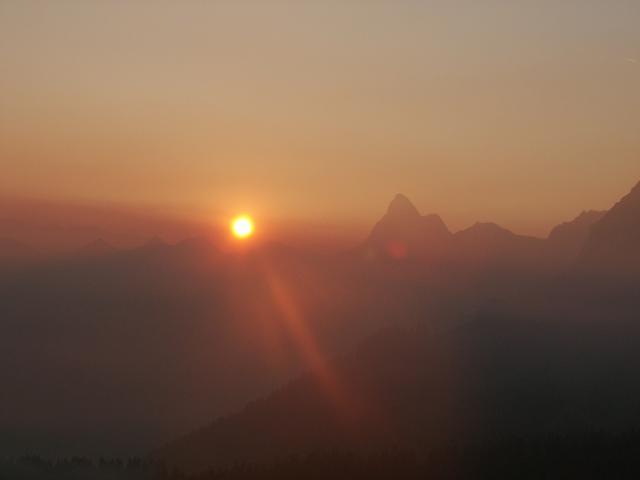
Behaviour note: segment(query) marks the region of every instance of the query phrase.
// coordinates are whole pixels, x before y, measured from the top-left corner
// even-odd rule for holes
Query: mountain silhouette
[[[556,275],[557,270],[539,271],[554,241],[521,236],[492,223],[480,223],[453,235],[437,215],[423,216],[405,196],[397,195],[358,252],[384,260],[370,263],[352,252],[322,255],[276,243],[260,243],[239,253],[219,249],[204,236],[167,246],[156,240],[138,248],[87,257],[65,257],[26,268],[20,275],[0,274],[0,302],[4,307],[0,331],[0,376],[9,395],[0,414],[0,432],[21,430],[27,441],[0,434],[0,449],[19,454],[42,438],[35,447],[53,455],[76,453],[77,438],[93,437],[86,444],[109,450],[110,445],[144,451],[218,417],[215,424],[169,446],[166,458],[189,461],[242,460],[335,446],[382,444],[388,440],[413,445],[434,440],[423,435],[455,436],[467,427],[548,426],[552,431],[570,411],[577,426],[629,411],[617,406],[637,403],[635,374],[640,361],[636,356],[637,283],[610,282],[605,298],[601,280],[576,288],[575,276]],[[331,367],[358,405],[362,397],[371,400],[360,416],[339,417],[321,385],[323,378],[313,367],[316,358],[337,358]],[[633,195],[609,213],[625,237],[635,224]],[[610,379],[629,396],[613,394],[597,405],[585,405],[597,391],[611,392]],[[590,242],[610,243],[610,225],[601,218],[601,236],[587,235]],[[587,214],[572,222],[584,232],[596,214]],[[613,334],[609,329],[622,317],[634,320]],[[560,306],[562,314],[545,323],[546,316]],[[303,371],[309,371],[286,386],[272,390]],[[586,331],[583,322],[606,319]],[[273,391],[265,400],[237,408]],[[621,251],[634,253],[633,240]],[[509,308],[509,316],[491,315]]]
[[[549,243],[558,258],[573,261],[581,252],[585,245],[587,239],[594,224],[601,220],[607,212],[590,210],[583,212],[573,220],[556,226],[551,232],[548,238]]]
[[[540,267],[549,263],[545,261],[547,244],[541,239],[519,235],[493,223],[477,223],[468,229],[452,234],[438,214],[422,215],[406,196],[398,193],[389,206],[386,213],[373,229],[366,243],[367,252],[375,258],[398,260],[410,259],[476,268],[480,266],[490,268],[509,268]]]
[[[433,259],[441,258],[450,245],[452,234],[439,216],[434,214],[422,216],[406,196],[398,193],[390,204],[386,213],[373,229],[366,243],[367,250],[379,258],[403,259],[408,258]]]
[[[359,279],[379,285],[365,297],[371,305],[402,294],[404,308],[385,309],[390,324],[415,316],[419,318],[414,329],[392,327],[366,338],[358,347],[331,362],[331,369],[350,400],[350,413],[345,415],[327,393],[324,377],[313,369],[265,397],[161,448],[154,454],[168,463],[195,470],[240,462],[271,461],[291,455],[333,450],[371,450],[399,447],[413,450],[455,441],[483,442],[512,435],[536,435],[640,427],[636,406],[640,391],[635,372],[640,362],[640,328],[635,320],[640,305],[634,288],[614,283],[605,296],[597,284],[576,285],[575,277],[543,273],[539,282],[528,283],[541,264],[552,260],[558,246],[574,252],[585,242],[581,262],[593,255],[608,265],[634,261],[640,248],[640,185],[607,213],[589,211],[556,228],[548,240],[517,235],[493,223],[479,223],[452,235],[438,216],[422,216],[407,198],[398,194],[367,240],[367,247],[386,258],[427,258],[434,253],[458,259],[465,272],[449,281],[441,268],[432,277],[415,275],[416,269],[393,269],[392,277]],[[435,288],[441,288],[441,309],[427,314],[426,301]],[[448,315],[461,305],[465,311],[458,320],[438,323],[439,315]],[[509,297],[474,303],[468,299],[484,295],[483,291]],[[464,284],[465,273],[479,271],[478,266],[485,272],[480,281]],[[396,241],[405,246],[404,257],[397,257],[388,246]],[[499,271],[484,269],[485,265],[517,267]]]
[[[454,255],[458,263],[467,264],[491,265],[505,267],[532,267],[540,264],[544,256],[545,242],[537,238],[518,235],[494,223],[477,223],[471,227],[453,235],[455,250]]]
[[[387,215],[394,218],[414,218],[420,217],[420,213],[417,209],[405,195],[401,194],[396,194],[396,195],[389,205],[387,211]]]
[[[597,222],[592,226],[579,259],[579,264],[584,267],[614,271],[622,271],[627,272],[640,270],[640,182],[632,190],[615,205]]]

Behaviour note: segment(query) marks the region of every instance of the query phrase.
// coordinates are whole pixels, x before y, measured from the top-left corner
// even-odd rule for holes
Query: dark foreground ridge
[[[636,459],[640,448],[640,431],[632,431],[611,436],[596,432],[567,436],[553,436],[532,439],[508,438],[490,444],[462,446],[450,445],[424,452],[392,450],[363,454],[341,451],[319,451],[306,455],[290,456],[262,464],[240,463],[230,467],[215,469],[191,475],[137,458],[127,459],[101,459],[96,461],[85,458],[76,458],[48,461],[36,456],[29,456],[0,462],[0,478],[16,480],[68,480],[91,479],[116,480],[368,480],[468,479],[538,479],[542,478],[619,479],[637,479],[640,475],[640,462]]]

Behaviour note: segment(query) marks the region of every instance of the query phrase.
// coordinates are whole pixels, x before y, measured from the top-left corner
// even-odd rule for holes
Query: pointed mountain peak
[[[374,227],[367,241],[375,256],[397,259],[412,257],[417,258],[442,258],[443,252],[447,249],[451,234],[445,224],[439,216],[434,214],[422,216],[416,208],[406,196],[399,194],[394,197],[388,208],[387,212],[379,222]]]
[[[412,203],[405,195],[401,194],[397,194],[392,201],[389,206],[387,211],[387,215],[394,217],[419,217],[420,215],[417,209]]]

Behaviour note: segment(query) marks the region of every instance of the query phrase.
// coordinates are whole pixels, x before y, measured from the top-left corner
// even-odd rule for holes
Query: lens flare
[[[254,225],[253,221],[250,217],[246,215],[242,215],[237,217],[232,220],[231,225],[231,229],[232,233],[236,238],[243,239],[249,237],[253,234],[254,230]]]

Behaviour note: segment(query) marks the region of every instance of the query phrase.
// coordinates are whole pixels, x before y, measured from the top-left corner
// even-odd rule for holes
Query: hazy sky
[[[407,194],[423,213],[439,212],[453,229],[490,219],[522,233],[544,233],[551,224],[574,217],[583,209],[608,207],[640,180],[640,0],[348,1],[54,1],[0,0],[0,194],[41,198],[157,205],[214,214],[247,210],[260,217],[289,221],[371,224],[397,191]]]

